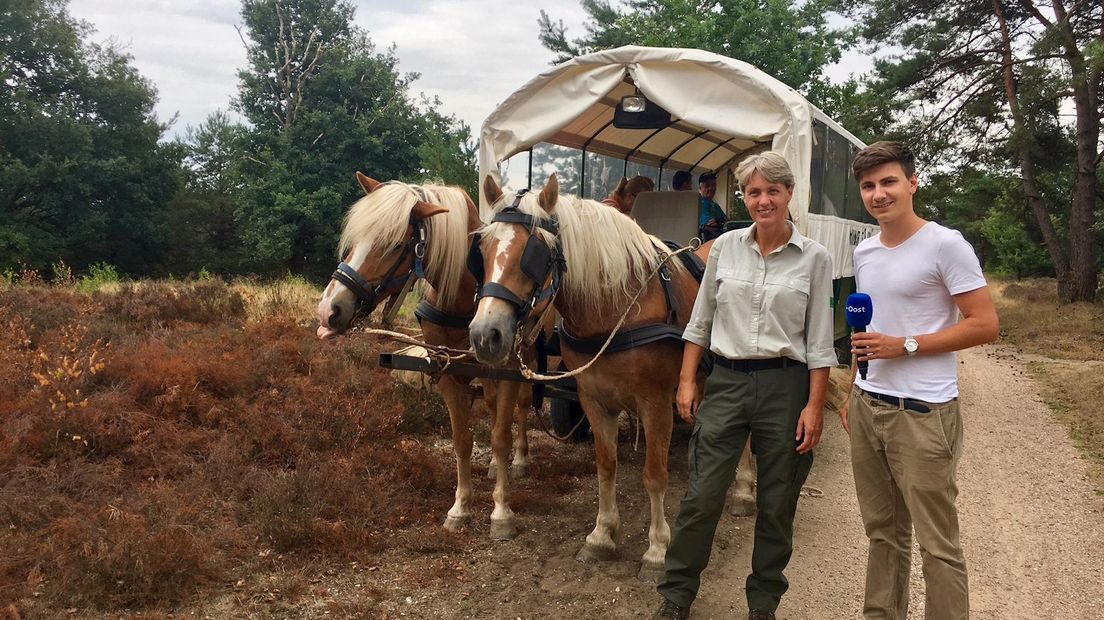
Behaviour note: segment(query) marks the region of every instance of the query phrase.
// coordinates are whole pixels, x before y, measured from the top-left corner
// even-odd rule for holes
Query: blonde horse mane
[[[359,199],[349,210],[346,216],[339,244],[339,261],[356,245],[366,256],[375,251],[387,251],[405,243],[413,205],[419,200],[448,208],[447,213],[429,217],[425,221],[428,239],[426,273],[427,279],[437,282],[440,304],[448,306],[455,300],[465,265],[468,236],[469,198],[463,190],[457,187],[429,184],[419,186],[393,181],[383,184],[370,194]]]
[[[553,210],[559,221],[560,242],[568,267],[560,292],[569,302],[599,316],[624,308],[655,268],[657,256],[671,254],[665,245],[656,238],[645,233],[635,221],[608,205],[596,201],[560,194]],[[538,192],[530,192],[523,197],[518,209],[543,220],[551,217],[538,203]],[[483,239],[495,237],[506,224],[492,222],[482,229]],[[504,196],[493,206],[496,213],[512,203],[513,192],[504,189]],[[685,271],[680,260],[674,259],[667,262],[670,271]],[[550,245],[554,243],[551,233],[538,228],[536,232]]]

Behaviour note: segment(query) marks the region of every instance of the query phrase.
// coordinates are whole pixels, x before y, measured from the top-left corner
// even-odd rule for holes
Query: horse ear
[[[558,180],[555,173],[553,172],[546,183],[539,196],[538,201],[541,206],[546,211],[550,211],[557,204],[559,192]]]
[[[366,195],[370,194],[382,185],[381,183],[365,175],[359,171],[356,171],[356,179],[363,189]]]
[[[502,197],[503,193],[500,187],[491,175],[486,175],[483,185],[483,191],[488,203],[493,204],[497,202]]]
[[[412,215],[416,218],[423,219],[442,213],[447,213],[448,209],[446,207],[418,200],[412,208]]]

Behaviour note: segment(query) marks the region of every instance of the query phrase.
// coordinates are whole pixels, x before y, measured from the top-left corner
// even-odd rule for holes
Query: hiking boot
[[[761,610],[749,610],[748,620],[776,620],[775,613],[771,611]]]
[[[652,617],[652,620],[685,620],[689,618],[690,610],[689,606],[683,607],[676,604],[668,599],[664,598],[660,608]]]

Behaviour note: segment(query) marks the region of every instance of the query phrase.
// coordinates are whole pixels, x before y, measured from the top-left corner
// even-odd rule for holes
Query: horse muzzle
[[[480,363],[495,367],[501,367],[508,364],[513,349],[517,327],[512,313],[488,313],[479,313],[471,323],[469,334],[471,344]]]

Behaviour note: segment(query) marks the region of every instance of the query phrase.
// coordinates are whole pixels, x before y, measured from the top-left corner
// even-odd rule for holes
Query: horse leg
[[[485,379],[479,379],[483,387],[483,400],[486,408],[497,420],[498,387],[499,383],[497,380]],[[491,480],[495,480],[497,475],[497,465],[495,456],[492,450],[488,465],[486,477]]]
[[[494,425],[492,430],[491,443],[496,471],[495,486],[493,493],[494,507],[491,516],[490,538],[497,540],[508,540],[514,538],[517,534],[514,514],[509,507],[509,482],[508,461],[512,439],[513,413],[520,387],[518,383],[501,381],[498,386],[499,393],[496,405]]]
[[[646,443],[646,458],[643,474],[644,485],[649,495],[650,507],[649,547],[644,554],[638,576],[641,580],[658,582],[664,572],[664,562],[671,535],[671,531],[665,517],[664,502],[668,481],[668,460],[673,421],[668,398],[655,398],[650,402],[640,403],[637,413],[644,427]]]
[[[618,429],[616,413],[608,410],[586,394],[580,393],[580,400],[592,428],[593,433],[598,477],[599,497],[598,513],[594,530],[587,536],[584,545],[575,558],[583,562],[607,560],[612,557],[616,549],[616,539],[619,528],[619,515],[616,502],[617,445]]]
[[[728,510],[731,515],[736,517],[749,516],[756,513],[756,502],[754,492],[754,488],[756,476],[756,464],[751,450],[750,437],[745,447],[738,468],[737,474],[734,484],[729,488]]]
[[[470,425],[470,412],[472,400],[465,384],[450,376],[446,375],[439,380],[438,387],[449,411],[456,464],[457,482],[454,504],[448,512],[444,525],[449,531],[457,531],[467,526],[471,518],[471,469],[472,437]]]
[[[527,434],[529,416],[532,408],[533,390],[532,384],[525,383],[520,385],[516,401],[515,416],[515,432],[513,446],[513,458],[510,471],[511,477],[516,480],[526,477],[529,461],[529,448]]]

